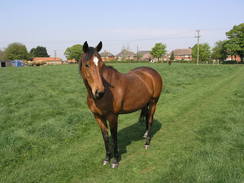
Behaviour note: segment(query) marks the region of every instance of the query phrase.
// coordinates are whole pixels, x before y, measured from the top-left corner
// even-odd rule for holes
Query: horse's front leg
[[[100,116],[96,114],[94,114],[94,116],[101,130],[104,141],[106,153],[105,158],[103,161],[103,165],[105,165],[109,164],[110,160],[112,156],[112,155],[109,144],[109,139],[108,128],[107,124],[106,119],[101,116]]]
[[[117,168],[119,165],[119,161],[120,157],[118,149],[117,138],[118,121],[118,115],[116,115],[112,114],[108,116],[109,126],[110,124],[110,130],[113,142],[113,152],[114,158],[112,162],[112,168]]]

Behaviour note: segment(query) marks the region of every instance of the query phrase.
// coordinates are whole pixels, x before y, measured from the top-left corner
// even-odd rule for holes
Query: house
[[[12,60],[11,63],[12,66],[17,67],[21,67],[25,65],[23,61],[21,60]]]
[[[171,54],[172,52],[171,53],[167,53],[164,55],[163,55],[162,59],[164,62],[168,62],[170,59]]]
[[[6,61],[0,61],[0,67],[7,67],[11,66],[16,67],[21,67],[25,65],[24,61],[20,60],[10,60]]]
[[[173,50],[174,55],[174,59],[175,61],[180,60],[184,60],[188,61],[192,60],[192,49],[190,48],[186,49],[177,49]]]
[[[61,58],[55,57],[34,57],[32,60],[32,65],[38,65],[36,66],[43,65],[52,65],[63,64],[63,62]]]
[[[150,61],[154,58],[153,57],[150,52],[151,51],[138,51],[137,56],[138,54],[139,60],[146,61]]]
[[[111,61],[115,60],[115,56],[111,53],[105,50],[105,51],[100,54],[101,57],[103,61]]]
[[[236,55],[231,56],[230,54],[226,59],[226,61],[232,61],[241,62],[241,60],[240,56]]]
[[[116,55],[118,61],[129,60],[136,60],[136,54],[133,52],[126,49],[122,49],[122,51]]]
[[[0,67],[5,67],[12,66],[11,61],[6,61],[0,60]]]
[[[69,59],[71,60],[67,60],[68,65],[69,64],[73,64],[77,63],[76,59]]]

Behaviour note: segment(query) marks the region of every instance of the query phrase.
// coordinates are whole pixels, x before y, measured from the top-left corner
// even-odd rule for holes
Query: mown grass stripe
[[[243,169],[243,122],[244,88],[242,81],[244,68],[239,66],[200,66],[181,64],[169,66],[164,64],[148,64],[156,69],[164,76],[165,84],[165,90],[160,99],[155,118],[155,133],[151,147],[147,152],[143,148],[144,139],[141,137],[145,127],[137,122],[139,112],[120,116],[119,133],[119,140],[121,151],[123,151],[121,164],[118,170],[113,170],[108,167],[101,167],[101,161],[104,156],[104,149],[100,131],[87,107],[85,98],[86,92],[82,84],[75,66],[65,66],[22,68],[11,68],[0,71],[0,76],[4,76],[7,81],[0,81],[1,89],[3,93],[0,99],[0,116],[0,154],[1,158],[0,163],[0,182],[240,182],[244,179],[242,175]],[[124,72],[141,64],[112,64]]]

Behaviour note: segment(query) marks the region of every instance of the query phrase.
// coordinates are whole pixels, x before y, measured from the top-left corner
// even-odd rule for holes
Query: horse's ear
[[[86,53],[87,53],[89,47],[87,41],[85,41],[85,43],[83,45],[83,52]]]
[[[98,45],[96,47],[97,52],[99,52],[102,48],[102,42],[100,41]]]

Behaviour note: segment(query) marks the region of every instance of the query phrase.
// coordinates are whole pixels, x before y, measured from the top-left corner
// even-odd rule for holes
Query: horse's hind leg
[[[146,123],[146,118],[148,110],[148,105],[145,106],[145,107],[141,109],[141,111],[140,116],[138,121],[142,123],[145,121]]]
[[[147,149],[149,147],[152,135],[151,132],[152,134],[152,129],[153,119],[156,108],[156,101],[154,101],[150,103],[149,106],[146,118],[147,118],[146,121],[147,122],[146,127],[147,129],[144,135],[144,136],[146,139],[145,145],[145,149]]]

